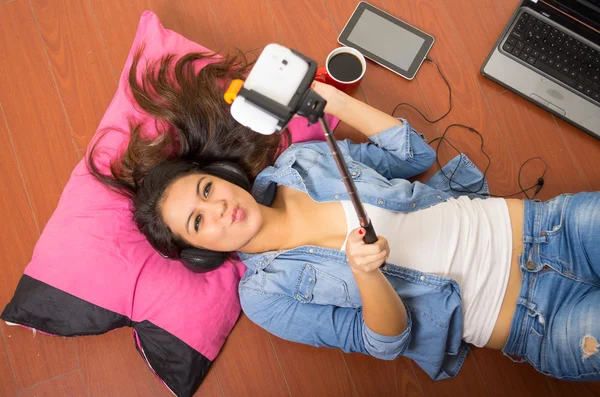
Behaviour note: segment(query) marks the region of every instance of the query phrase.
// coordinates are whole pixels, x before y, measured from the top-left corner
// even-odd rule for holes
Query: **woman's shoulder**
[[[328,143],[326,141],[316,140],[311,141],[297,142],[292,144],[285,150],[281,154],[276,161],[276,163],[281,160],[285,160],[291,157],[295,157],[308,154],[327,156],[331,156],[331,150]],[[347,139],[345,140],[337,140],[338,148],[342,154],[348,154],[348,143],[354,143]]]

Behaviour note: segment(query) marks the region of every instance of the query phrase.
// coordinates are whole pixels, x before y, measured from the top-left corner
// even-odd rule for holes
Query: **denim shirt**
[[[369,329],[364,320],[360,293],[343,251],[315,246],[302,246],[294,249],[252,254],[238,253],[247,268],[239,287],[241,305],[246,315],[255,323],[275,335],[284,339],[316,346],[338,347],[347,352],[361,352],[378,358],[390,360],[402,355],[411,358],[435,381],[457,375],[470,346],[462,340],[463,324],[460,287],[454,280],[387,263],[381,270],[406,305],[408,319],[406,331],[397,336],[383,336]],[[371,137],[369,143],[356,144],[348,140],[337,142],[363,202],[403,213],[421,210],[460,195],[451,190],[447,179],[439,172],[425,183],[410,182],[405,179],[425,172],[435,161],[435,152],[425,141],[423,136],[415,132],[407,121],[401,126],[393,127]],[[259,204],[272,205],[278,184],[305,192],[316,202],[350,200],[327,143],[319,141],[292,145],[270,166],[257,176],[251,192]],[[487,194],[487,185],[481,172],[467,157],[461,154],[449,162],[442,170],[459,184],[453,187],[458,190],[465,188]]]

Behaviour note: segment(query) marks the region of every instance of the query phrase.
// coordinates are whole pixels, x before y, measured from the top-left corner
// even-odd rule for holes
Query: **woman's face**
[[[161,214],[164,220],[174,233],[193,246],[210,250],[228,252],[240,250],[250,242],[256,236],[262,225],[263,220],[259,205],[249,193],[240,187],[224,180],[207,174],[200,174],[196,173],[179,178],[168,187],[165,193],[165,197],[161,210]]]

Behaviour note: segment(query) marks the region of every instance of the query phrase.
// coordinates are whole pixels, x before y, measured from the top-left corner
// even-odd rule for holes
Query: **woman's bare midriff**
[[[522,253],[524,206],[523,200],[511,199],[506,199],[510,218],[512,233],[512,255],[509,279],[500,312],[489,341],[486,345],[486,347],[497,349],[502,349],[508,338],[511,324],[516,307],[516,302],[520,291],[522,278],[518,261],[518,257]]]

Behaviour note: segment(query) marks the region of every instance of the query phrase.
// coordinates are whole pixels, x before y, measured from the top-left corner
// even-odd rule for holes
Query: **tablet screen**
[[[369,59],[408,79],[413,79],[426,57],[434,42],[434,38],[430,35],[383,11],[363,1],[359,3],[338,38],[339,43],[356,49]]]
[[[348,36],[349,41],[361,47],[369,49],[369,51],[381,58],[407,71],[425,41],[424,39],[397,25],[377,15],[369,10],[365,10]]]

